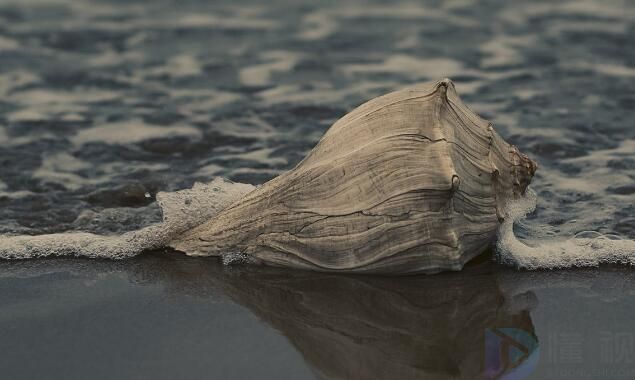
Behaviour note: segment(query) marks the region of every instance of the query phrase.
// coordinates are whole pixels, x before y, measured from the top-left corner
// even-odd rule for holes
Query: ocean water
[[[0,5],[0,235],[38,235],[71,231],[94,242],[94,235],[132,234],[163,220],[157,197],[222,177],[258,186],[298,163],[334,121],[367,99],[419,82],[452,77],[460,96],[475,112],[492,121],[498,133],[540,164],[532,185],[535,201],[515,210],[516,225],[507,224],[499,244],[502,262],[527,269],[611,263],[601,268],[528,272],[489,262],[477,264],[461,273],[403,281],[271,272],[265,268],[224,268],[214,261],[156,253],[118,262],[76,259],[0,261],[0,369],[11,378],[30,378],[52,373],[61,378],[138,377],[141,373],[164,379],[181,375],[238,378],[246,376],[347,378],[359,374],[421,376],[476,378],[501,374],[483,359],[489,330],[507,327],[526,332],[538,342],[540,357],[531,375],[537,378],[633,378],[633,243],[635,228],[635,3],[627,0],[489,1],[237,1],[1,0]],[[355,298],[370,309],[351,310],[345,302]],[[482,309],[483,320],[461,320]],[[391,305],[397,299],[414,300],[405,305]],[[293,310],[294,301],[311,304]],[[521,355],[527,365],[537,357]],[[100,249],[86,249],[99,257]]]

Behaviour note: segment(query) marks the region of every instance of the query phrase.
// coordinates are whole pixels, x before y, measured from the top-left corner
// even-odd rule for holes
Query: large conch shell
[[[336,122],[315,147],[296,167],[250,192],[208,221],[178,236],[169,245],[190,255],[213,256],[233,252],[248,260],[271,265],[318,270],[396,274],[431,273],[447,270],[460,270],[466,262],[485,251],[494,239],[507,203],[523,194],[537,168],[535,163],[501,138],[488,123],[462,104],[449,78],[384,95],[362,105]]]

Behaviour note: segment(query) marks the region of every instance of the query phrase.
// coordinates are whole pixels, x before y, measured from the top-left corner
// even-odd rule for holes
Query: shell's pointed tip
[[[437,91],[443,94],[447,94],[449,92],[456,92],[455,87],[455,86],[452,80],[448,78],[443,78],[437,82]]]

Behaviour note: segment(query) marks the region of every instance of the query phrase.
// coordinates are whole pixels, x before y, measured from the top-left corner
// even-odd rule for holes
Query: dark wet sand
[[[492,363],[487,357],[486,336],[491,329],[511,328],[528,333],[519,341],[527,347],[527,337],[537,340],[538,364],[529,379],[564,378],[633,378],[632,344],[635,309],[635,272],[624,267],[546,272],[518,272],[487,261],[470,266],[460,273],[398,278],[322,274],[257,267],[224,267],[214,259],[190,258],[177,253],[160,252],[124,261],[102,261],[75,259],[0,262],[0,366],[4,378],[17,379],[42,378],[78,379],[189,378],[241,379],[248,378],[296,379],[313,378],[486,378]],[[531,355],[522,356],[498,369],[504,371],[528,361]]]

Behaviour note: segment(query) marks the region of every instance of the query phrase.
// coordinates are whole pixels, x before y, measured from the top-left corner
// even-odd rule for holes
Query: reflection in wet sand
[[[93,261],[74,259],[0,262],[0,278],[41,276],[46,273],[65,273],[92,280],[107,273],[124,273],[133,283],[161,284],[172,297],[226,297],[252,311],[258,318],[284,335],[302,355],[317,377],[326,379],[349,378],[455,378],[468,379],[491,378],[520,365],[527,355],[511,360],[505,357],[486,364],[486,335],[491,329],[510,328],[535,336],[529,312],[532,302],[508,303],[497,283],[502,268],[489,263],[473,265],[460,273],[399,278],[337,275],[254,267],[224,267],[214,260],[185,258],[163,253],[159,255],[150,254],[124,261]],[[529,291],[510,299],[532,300],[532,295]],[[507,355],[495,349],[494,354]]]
[[[353,277],[289,272],[269,273],[242,271],[227,276],[217,283],[224,293],[248,308],[264,321],[285,335],[303,355],[319,377],[325,379],[366,378],[453,378],[472,379],[485,378],[485,336],[488,329],[509,327],[533,333],[533,327],[528,310],[511,311],[503,307],[505,301],[491,273],[471,273],[459,276],[404,278]],[[515,367],[518,363],[508,363],[507,367]]]

